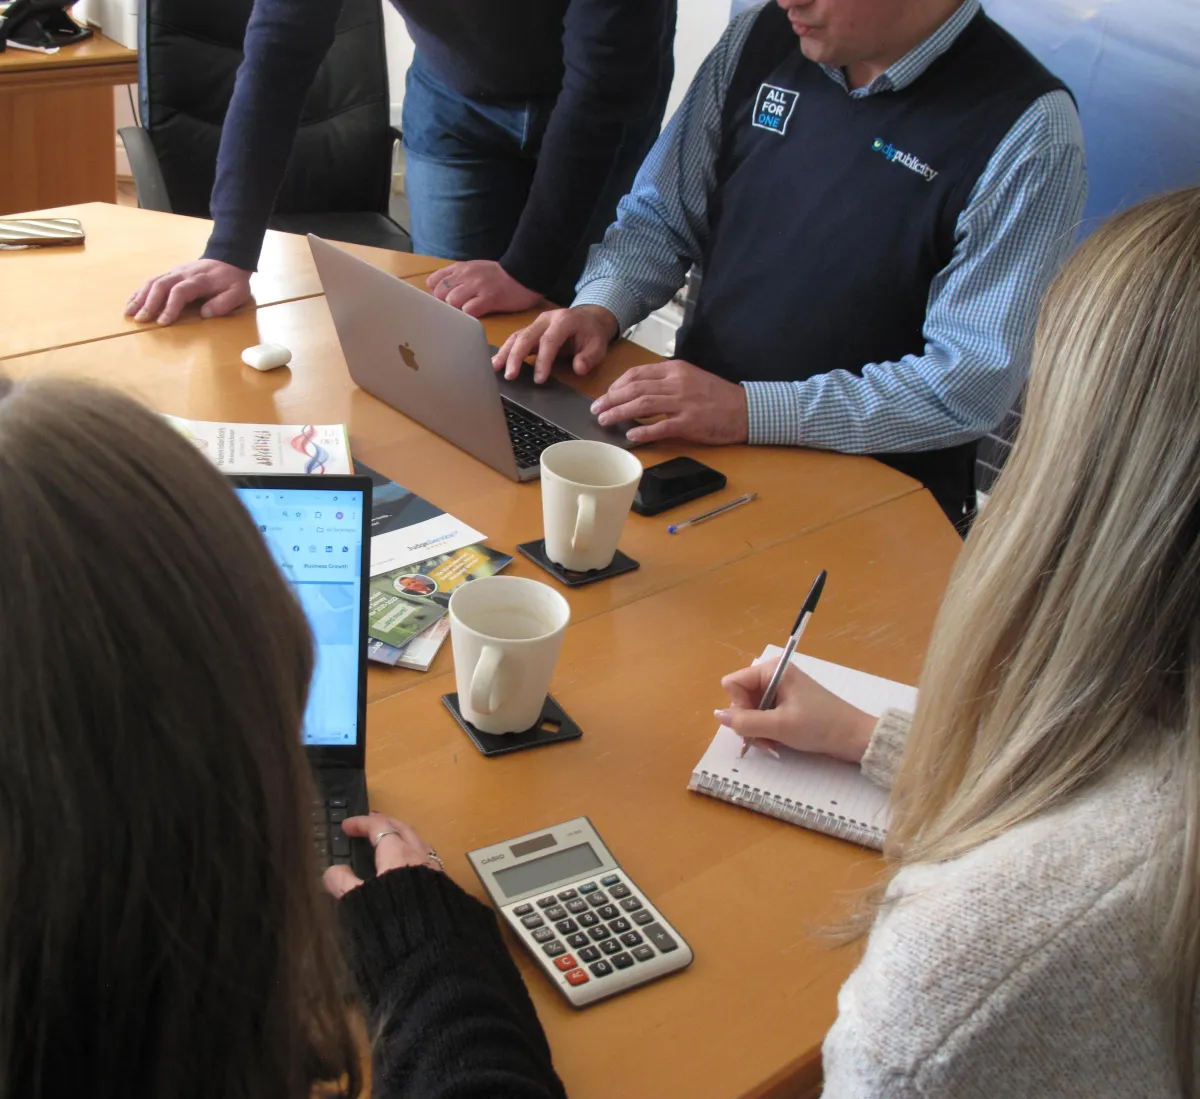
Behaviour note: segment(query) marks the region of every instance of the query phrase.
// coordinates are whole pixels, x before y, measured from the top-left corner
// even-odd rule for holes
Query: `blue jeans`
[[[402,123],[413,251],[454,260],[499,259],[506,252],[526,204],[546,127],[555,102],[553,98],[507,103],[484,103],[466,98],[446,85],[424,67],[418,53],[407,74]],[[627,126],[614,169],[569,260],[545,293],[551,301],[569,305],[591,244],[598,242],[614,218],[617,201],[628,191],[639,166],[657,137],[669,87],[662,88],[656,110],[650,110],[638,126]]]

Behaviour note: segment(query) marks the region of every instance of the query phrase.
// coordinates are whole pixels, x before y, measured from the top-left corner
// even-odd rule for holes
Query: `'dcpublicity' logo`
[[[922,161],[913,154],[903,152],[890,143],[886,143],[881,139],[875,138],[872,146],[873,150],[880,153],[891,162],[898,163],[923,177],[927,182],[931,182],[939,173],[929,165]]]

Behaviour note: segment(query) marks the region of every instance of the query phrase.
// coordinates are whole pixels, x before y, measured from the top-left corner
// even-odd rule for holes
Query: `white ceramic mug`
[[[459,705],[462,715],[481,732],[502,734],[527,731],[539,720],[571,613],[568,602],[551,587],[526,578],[497,576],[477,579],[456,588],[449,602],[451,636]]]
[[[602,442],[572,440],[554,444],[542,451],[540,465],[546,555],[552,561],[572,571],[586,571],[606,568],[613,560],[643,469],[637,457],[621,448]]]

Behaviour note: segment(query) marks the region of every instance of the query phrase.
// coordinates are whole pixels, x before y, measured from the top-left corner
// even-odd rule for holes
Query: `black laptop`
[[[365,771],[366,677],[366,631],[369,570],[369,528],[371,512],[371,480],[362,476],[235,476],[230,479],[304,608],[314,637],[316,659],[302,734],[319,795],[312,808],[313,837],[323,864],[350,864],[361,878],[373,873],[373,854],[366,840],[349,840],[340,829],[342,819],[368,811]]]

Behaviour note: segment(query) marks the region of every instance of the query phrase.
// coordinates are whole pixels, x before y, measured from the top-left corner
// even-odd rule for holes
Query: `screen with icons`
[[[361,624],[363,493],[314,489],[240,487],[235,490],[268,544],[271,554],[292,585],[306,613],[314,637],[316,658],[303,729],[303,743],[312,746],[354,745],[357,741],[359,661]]]

